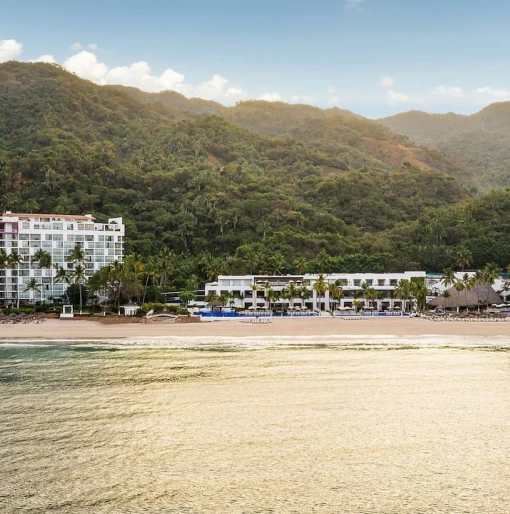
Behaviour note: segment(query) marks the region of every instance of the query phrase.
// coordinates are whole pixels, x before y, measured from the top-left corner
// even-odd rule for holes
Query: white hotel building
[[[219,296],[223,294],[233,298],[233,306],[248,309],[257,307],[262,308],[268,307],[265,297],[264,284],[268,283],[272,290],[277,294],[292,282],[298,287],[306,286],[309,291],[309,299],[293,299],[293,306],[301,308],[305,307],[311,310],[329,310],[333,308],[351,308],[355,300],[362,301],[365,307],[370,307],[360,292],[363,283],[372,288],[379,293],[380,298],[372,301],[372,306],[379,311],[403,308],[402,300],[395,298],[393,293],[399,281],[404,279],[409,281],[414,278],[425,278],[428,288],[432,291],[437,288],[436,293],[442,292],[439,276],[420,271],[412,271],[400,273],[361,273],[357,274],[343,273],[324,274],[325,280],[328,284],[340,284],[343,290],[343,295],[340,302],[331,298],[328,291],[319,299],[312,286],[318,278],[317,274],[269,276],[263,275],[229,276],[219,276],[217,282],[207,283],[205,289],[206,296],[213,291]],[[276,305],[289,305],[289,300],[279,300]]]
[[[8,211],[0,217],[0,250],[4,249],[8,256],[15,250],[22,257],[23,262],[13,268],[0,268],[0,304],[16,304],[19,298],[21,303],[45,299],[62,297],[66,285],[55,282],[56,266],[62,267],[71,273],[75,265],[66,260],[70,252],[79,244],[84,249],[85,257],[84,264],[85,274],[88,278],[96,271],[107,265],[116,261],[123,262],[124,248],[123,250],[125,229],[121,218],[112,218],[106,223],[97,223],[92,215],[31,214],[16,214]],[[51,255],[53,265],[49,268],[40,268],[33,260],[33,256],[40,248]],[[41,293],[24,291],[30,278],[35,278]]]

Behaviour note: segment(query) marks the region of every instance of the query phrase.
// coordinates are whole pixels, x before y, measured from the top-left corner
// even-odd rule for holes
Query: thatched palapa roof
[[[450,294],[450,298],[445,298],[441,295],[428,302],[428,305],[432,307],[444,307],[445,305],[449,308],[465,307],[470,306],[476,306],[479,302],[482,304],[499,304],[503,301],[491,286],[477,282],[471,290],[467,291],[465,290],[459,291],[453,286],[447,290]]]

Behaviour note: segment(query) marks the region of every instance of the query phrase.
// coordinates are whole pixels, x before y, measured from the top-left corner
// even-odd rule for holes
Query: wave
[[[28,339],[12,341],[8,340],[0,341],[0,346],[39,346],[43,347],[52,346],[70,346],[120,348],[158,348],[225,351],[268,349],[308,349],[312,348],[364,350],[374,349],[410,349],[457,348],[461,349],[480,348],[510,350],[510,337],[506,336],[442,336],[438,335],[408,336],[403,337],[388,335],[371,336],[361,335],[327,335],[323,336],[285,336],[219,337],[172,337],[166,336],[139,338],[120,339],[113,338],[92,340],[84,339],[60,340]]]

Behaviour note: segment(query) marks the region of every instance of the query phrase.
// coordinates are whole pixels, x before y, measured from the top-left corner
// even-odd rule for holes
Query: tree
[[[45,268],[49,269],[52,265],[52,257],[50,253],[40,248],[34,255],[32,259],[35,264],[36,262],[41,270]],[[51,293],[53,296],[53,275],[51,278]],[[44,283],[40,284],[42,285],[44,292]],[[42,302],[45,299],[42,297]]]
[[[459,312],[460,308],[460,299],[459,301],[460,294],[464,289],[464,284],[462,280],[460,279],[455,282],[454,287],[457,293],[457,304],[458,302],[457,308],[457,312]]]
[[[26,286],[23,292],[29,292],[30,290],[30,297],[31,303],[34,303],[33,299],[33,295],[32,293],[36,292],[41,293],[41,290],[38,288],[42,285],[38,283],[37,282],[35,278],[30,278],[26,285]],[[34,306],[34,310],[35,312],[35,308]]]
[[[340,301],[343,296],[343,289],[339,284],[335,283],[336,284],[329,284],[328,288],[329,290],[330,297],[338,303],[340,303]]]
[[[325,277],[321,272],[318,277],[315,281],[312,287],[312,289],[316,292],[318,300],[319,308],[320,311],[321,309],[320,307],[321,303],[321,299],[325,294],[328,290],[328,284],[326,281]]]
[[[446,289],[448,289],[456,283],[456,278],[455,273],[451,267],[449,267],[444,269],[440,280]]]
[[[500,268],[493,263],[489,263],[482,269],[482,280],[486,288],[486,296],[487,308],[488,308],[490,288],[494,285],[495,281],[499,278]]]
[[[308,264],[305,258],[301,256],[297,256],[293,261],[293,264],[295,268],[299,274],[304,274]]]
[[[184,290],[180,292],[179,297],[181,302],[184,306],[187,309],[190,302],[195,300],[196,296],[194,292],[188,290]]]
[[[445,312],[447,311],[448,303],[448,297],[449,299],[451,295],[449,291],[450,290],[445,290],[442,294],[443,297],[445,301],[444,302],[444,308]]]
[[[64,294],[67,298],[69,302],[69,298],[67,294],[67,289],[71,282],[71,279],[70,274],[67,273],[65,269],[57,264],[54,264],[55,271],[54,282],[58,283],[62,283],[66,286],[64,289]]]
[[[471,251],[466,247],[465,246],[461,246],[458,250],[456,255],[458,267],[463,271],[470,266],[471,263],[473,258]]]
[[[156,257],[151,256],[143,266],[143,272],[145,276],[144,292],[143,293],[142,304],[144,304],[146,296],[149,280],[150,278],[154,284],[154,280],[158,277],[159,271],[158,261]]]
[[[19,274],[20,264],[25,263],[23,258],[15,249],[10,252],[7,258],[7,266],[12,269],[16,268],[16,278],[17,290],[16,294],[17,298],[17,307],[19,310],[20,301],[20,297],[19,299],[20,293],[19,289],[20,283],[20,272]]]
[[[412,291],[411,287],[411,283],[405,279],[401,279],[397,284],[394,291],[394,295],[398,298],[403,301],[403,312],[407,312],[408,301],[411,296]]]
[[[85,268],[80,264],[76,264],[73,271],[72,276],[72,280],[79,288],[79,294],[80,304],[79,302],[80,315],[82,314],[83,302],[83,296],[82,287],[83,283],[87,280],[85,273]]]
[[[475,281],[474,277],[470,277],[468,273],[464,273],[461,280],[462,280],[466,306],[466,310],[469,310],[469,308],[467,300],[467,293],[471,291],[475,285]]]

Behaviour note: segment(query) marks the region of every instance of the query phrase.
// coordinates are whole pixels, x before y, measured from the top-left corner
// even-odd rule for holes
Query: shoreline
[[[371,318],[364,321],[332,318],[311,318],[300,320],[275,319],[269,324],[252,324],[230,321],[220,321],[186,324],[137,324],[133,323],[106,325],[98,322],[74,320],[48,320],[41,324],[4,325],[0,326],[0,344],[44,343],[49,344],[56,342],[69,344],[92,343],[117,344],[158,343],[226,343],[255,344],[277,342],[289,344],[304,345],[308,342],[336,344],[341,342],[353,344],[360,341],[374,344],[391,342],[405,344],[412,340],[420,342],[454,340],[470,342],[483,340],[492,344],[510,344],[510,327],[504,322],[435,322],[418,318]]]

